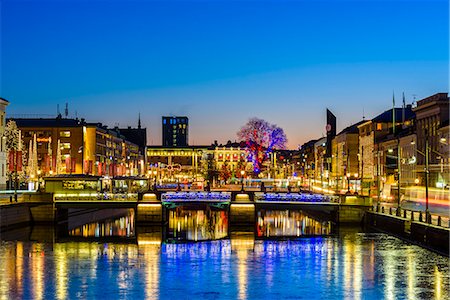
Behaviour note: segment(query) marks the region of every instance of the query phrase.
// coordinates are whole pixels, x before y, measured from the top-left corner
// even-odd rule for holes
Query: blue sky
[[[139,111],[148,130],[149,144],[161,144],[161,116],[173,114],[186,115],[190,118],[190,144],[210,144],[216,139],[222,142],[236,139],[236,132],[251,116],[261,117],[284,128],[287,135],[289,148],[294,148],[312,138],[320,138],[325,131],[325,108],[330,108],[337,116],[339,130],[361,119],[364,111],[367,118],[373,117],[391,106],[393,90],[400,105],[403,90],[409,103],[438,92],[447,92],[449,83],[449,1],[364,0],[360,1],[143,1],[111,1],[63,0],[41,1],[1,0],[1,77],[0,96],[11,101],[8,114],[55,114],[57,103],[62,107],[68,101],[70,114],[115,126],[136,125]]]

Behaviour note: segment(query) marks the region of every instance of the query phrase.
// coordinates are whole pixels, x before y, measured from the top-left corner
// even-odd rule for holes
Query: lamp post
[[[397,138],[397,158],[398,176],[398,193],[397,206],[396,215],[399,216],[400,214],[401,188],[401,155],[400,140],[401,139]]]
[[[13,150],[14,156],[14,201],[17,202],[18,202],[17,188],[18,184],[18,154],[19,152],[15,150]]]
[[[425,131],[425,153],[417,149],[416,150],[417,152],[425,157],[425,200],[426,204],[425,213],[425,218],[427,224],[431,219],[429,213],[429,198],[428,194],[429,174],[429,146],[428,133],[429,132]],[[416,184],[419,183],[417,179]],[[413,144],[413,142],[410,143]]]
[[[154,190],[156,190],[157,182],[157,171],[155,170],[153,171],[154,179]]]
[[[244,184],[243,180],[245,173],[245,171],[243,170],[240,171],[241,177],[241,182],[242,188],[241,186],[241,191],[244,191]]]
[[[379,211],[380,203],[381,192],[380,185],[380,174],[381,164],[380,151],[381,150],[377,149],[377,208],[377,212]]]
[[[426,206],[425,215],[426,223],[430,222],[429,221],[429,201],[428,192],[429,172],[429,159],[428,134],[426,131],[425,148],[425,188]]]

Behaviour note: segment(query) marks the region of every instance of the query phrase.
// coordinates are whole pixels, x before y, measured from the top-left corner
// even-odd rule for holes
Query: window
[[[61,131],[60,133],[60,137],[69,137],[71,136],[71,132],[69,131]]]
[[[382,123],[377,123],[376,128],[377,131],[381,131],[382,129]]]
[[[168,123],[166,121],[168,120],[164,119],[163,120],[163,124],[164,124]]]
[[[62,149],[70,149],[71,148],[71,144],[69,143],[62,143],[60,144]]]

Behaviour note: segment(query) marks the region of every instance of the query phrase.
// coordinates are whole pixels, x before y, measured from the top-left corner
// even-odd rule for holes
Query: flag
[[[66,173],[70,173],[71,171],[71,162],[70,157],[68,157],[65,159],[66,169]]]
[[[74,157],[75,158],[71,158],[71,172],[76,172],[76,158]]]
[[[8,169],[10,172],[14,172],[15,158],[14,160],[15,152],[16,151],[12,150],[10,151],[9,152],[9,156]]]
[[[22,151],[18,151],[17,150],[16,155],[17,171],[20,172],[22,171]]]

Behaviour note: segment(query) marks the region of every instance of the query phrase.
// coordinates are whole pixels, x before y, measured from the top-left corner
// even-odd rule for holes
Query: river
[[[71,299],[75,298],[128,299],[293,299],[449,299],[449,259],[415,245],[411,245],[386,234],[366,232],[359,228],[332,228],[330,224],[312,220],[298,212],[267,211],[260,213],[255,232],[231,231],[227,229],[226,215],[221,212],[178,212],[174,213],[167,227],[135,227],[133,215],[127,214],[119,218],[94,223],[71,229],[62,237],[54,227],[35,227],[2,234],[0,245],[0,299]]]

